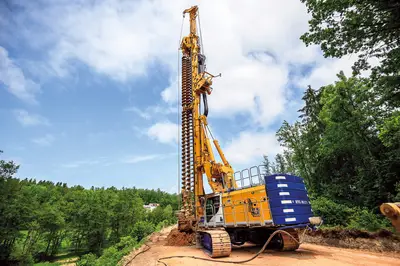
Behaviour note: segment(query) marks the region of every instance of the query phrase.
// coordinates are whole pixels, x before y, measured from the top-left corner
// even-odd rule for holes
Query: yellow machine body
[[[380,206],[380,210],[382,214],[386,216],[391,221],[393,226],[397,232],[400,232],[400,202],[395,202],[393,203],[385,203]]]
[[[222,194],[222,199],[224,219],[226,227],[247,226],[257,226],[272,224],[272,218],[268,202],[265,186],[260,185],[260,186],[253,187]]]

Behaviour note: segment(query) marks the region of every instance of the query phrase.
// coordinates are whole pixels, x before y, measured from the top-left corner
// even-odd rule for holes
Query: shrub
[[[145,237],[155,231],[155,227],[151,222],[145,221],[138,221],[134,226],[132,231],[131,236],[135,238],[139,241],[143,239]]]
[[[96,264],[97,256],[95,254],[91,253],[88,254],[84,255],[83,255],[76,264],[78,266],[95,266]]]
[[[312,208],[315,215],[323,217],[324,225],[329,227],[336,226],[346,227],[352,229],[364,230],[371,231],[376,231],[380,229],[390,228],[390,224],[389,221],[367,209],[363,208],[355,207],[350,207],[343,204],[340,204],[333,201],[324,197],[320,197],[315,199],[311,200]]]
[[[83,256],[81,258],[77,263],[77,266],[112,266],[116,265],[120,261],[122,257],[130,252],[134,246],[138,244],[135,238],[130,237],[132,236],[128,236],[126,237],[122,237],[120,242],[104,250],[103,254],[97,259],[96,255],[91,253]]]
[[[21,245],[15,245],[15,246],[11,253],[10,257],[12,261],[18,261],[18,264],[21,265],[30,265],[34,264],[34,259],[31,253],[25,252],[23,250]]]
[[[115,246],[108,247],[110,248],[105,249],[103,255],[99,257],[95,264],[98,266],[112,266],[117,265],[118,261],[126,254],[120,250],[119,252]]]
[[[159,231],[168,225],[171,224],[168,220],[165,220],[157,224],[156,228],[155,226],[155,231]]]
[[[355,210],[345,205],[337,203],[331,200],[324,197],[320,197],[310,201],[311,203],[314,215],[322,217],[324,225],[333,226],[347,226],[350,221],[350,219],[355,212]]]
[[[61,266],[61,264],[60,263],[48,262],[42,262],[34,264],[34,266]],[[20,264],[23,265],[32,265],[30,264]]]
[[[120,242],[119,242],[113,246],[115,246],[117,250],[122,251],[126,251],[128,248],[128,251],[137,244],[137,239],[130,236],[125,236],[127,237],[121,237]]]
[[[375,214],[365,209],[359,209],[350,217],[350,221],[348,225],[349,228],[356,229],[371,231],[376,231],[385,227],[386,227],[384,222],[383,219],[381,219]]]

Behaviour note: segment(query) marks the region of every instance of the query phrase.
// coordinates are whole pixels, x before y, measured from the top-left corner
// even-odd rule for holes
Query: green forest
[[[361,1],[343,0],[329,0],[325,1],[301,0],[307,7],[308,11],[312,16],[309,22],[309,31],[300,36],[305,45],[319,45],[326,58],[339,58],[350,55],[358,56],[351,76],[345,76],[343,72],[337,74],[337,80],[320,88],[307,87],[303,95],[303,107],[298,111],[299,119],[292,124],[284,121],[276,135],[285,152],[276,156],[273,161],[265,156],[264,161],[267,171],[288,172],[302,176],[313,199],[313,209],[317,215],[322,215],[327,225],[352,226],[370,230],[376,230],[388,224],[379,213],[379,205],[385,202],[400,201],[400,39],[400,1],[370,0]],[[380,64],[376,65],[368,64],[370,59],[379,60]]]
[[[326,58],[340,58],[350,55],[358,56],[351,75],[347,77],[343,72],[337,73],[336,82],[317,88],[303,88],[303,105],[298,112],[298,120],[292,123],[284,121],[276,134],[278,140],[286,151],[271,159],[265,156],[263,163],[267,173],[293,173],[304,178],[315,214],[323,217],[325,226],[336,226],[374,231],[384,228],[392,230],[389,222],[379,212],[379,205],[385,202],[400,201],[400,6],[400,1],[376,0],[355,1],[351,0],[299,0],[305,4],[310,14],[309,29],[300,38],[306,46],[318,45]],[[166,225],[177,222],[173,212],[179,208],[179,195],[172,195],[161,191],[132,188],[94,188],[86,189],[80,186],[67,187],[67,184],[14,178],[19,166],[11,161],[0,160],[0,264],[31,265],[40,261],[51,261],[62,254],[80,257],[76,265],[114,265],[134,247],[140,244],[144,237]],[[142,205],[151,202],[161,203],[152,213],[145,210]],[[370,59],[377,59],[380,64],[370,64]]]
[[[80,186],[69,187],[64,183],[54,183],[49,181],[21,180],[13,177],[19,167],[15,162],[0,160],[0,265],[31,265],[35,262],[53,260],[61,257],[76,256],[83,256],[77,265],[116,265],[119,260],[137,246],[144,237],[165,226],[177,222],[173,211],[178,209],[178,196],[166,193],[159,190],[153,190],[130,188],[116,189],[115,187],[86,189]],[[142,206],[149,203],[160,203],[159,207],[150,212]]]

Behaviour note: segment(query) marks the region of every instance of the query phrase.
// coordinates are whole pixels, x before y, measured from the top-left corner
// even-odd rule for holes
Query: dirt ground
[[[378,253],[347,249],[303,243],[298,250],[291,252],[286,252],[266,251],[255,259],[242,265],[300,265],[392,265],[400,265],[400,254],[390,253]],[[158,266],[163,264],[157,263],[157,259],[168,256],[181,255],[202,257],[207,258],[201,249],[198,249],[194,246],[186,246],[182,247],[176,246],[166,246],[166,239],[169,233],[175,227],[169,227],[160,232],[151,236],[147,244],[151,249],[139,255],[127,265],[146,266],[144,265]],[[162,261],[169,266],[180,265],[207,266],[210,265],[235,265],[228,263],[218,263],[188,258],[175,258]],[[235,261],[247,259],[258,252],[259,247],[245,246],[247,247],[236,247],[234,246],[230,257],[221,259]],[[149,248],[144,245],[142,248],[129,254],[125,261],[129,261],[136,253]]]

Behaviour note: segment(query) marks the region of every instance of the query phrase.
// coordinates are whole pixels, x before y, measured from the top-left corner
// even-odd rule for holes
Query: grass
[[[79,254],[73,253],[60,253],[62,254],[57,254],[57,255],[54,261],[55,263],[59,263],[63,264],[68,263],[72,263],[76,262],[79,258]]]
[[[34,264],[34,266],[60,266],[66,264],[75,263],[79,258],[79,254],[75,253],[71,252],[73,253],[64,252],[66,253],[60,253],[56,255],[54,259],[50,262],[42,262]]]
[[[41,262],[39,263],[35,263],[34,266],[58,266],[62,265],[60,263],[50,262]]]

